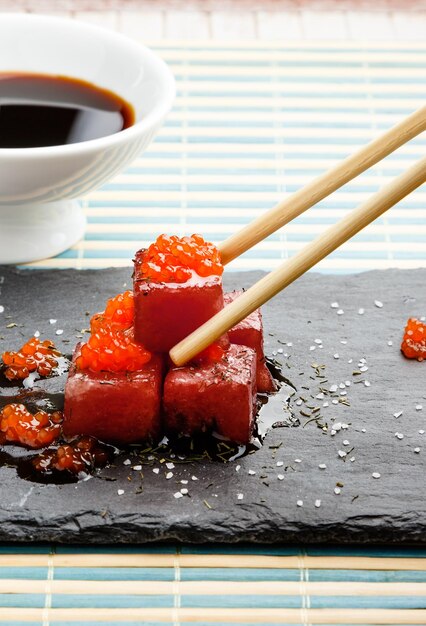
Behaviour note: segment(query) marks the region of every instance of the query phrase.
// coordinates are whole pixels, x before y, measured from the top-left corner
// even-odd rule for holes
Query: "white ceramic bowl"
[[[73,200],[101,185],[125,166],[148,146],[162,123],[173,102],[175,89],[172,73],[163,61],[147,48],[113,32],[70,19],[61,19],[42,15],[0,14],[0,72],[18,71],[68,76],[85,80],[116,93],[134,106],[136,120],[134,125],[118,133],[93,140],[68,145],[34,148],[0,149],[0,263],[20,263],[56,255],[74,244],[84,234],[85,220],[80,204]]]

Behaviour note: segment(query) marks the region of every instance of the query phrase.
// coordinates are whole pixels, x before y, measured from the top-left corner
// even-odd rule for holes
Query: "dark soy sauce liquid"
[[[68,77],[20,73],[0,73],[0,148],[21,148],[42,147],[78,143],[117,133],[133,125],[135,121],[134,109],[130,104],[116,94],[85,81]]]

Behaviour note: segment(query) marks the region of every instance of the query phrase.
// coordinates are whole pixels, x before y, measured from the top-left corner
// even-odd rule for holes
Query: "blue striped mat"
[[[110,546],[86,547],[24,545],[0,547],[0,621],[13,625],[28,623],[39,626],[66,624],[164,624],[171,626],[189,623],[206,624],[282,624],[426,624],[426,549],[349,547],[345,548],[240,545],[236,546]]]

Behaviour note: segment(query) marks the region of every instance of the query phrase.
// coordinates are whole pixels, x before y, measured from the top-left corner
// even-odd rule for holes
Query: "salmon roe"
[[[183,238],[161,234],[158,239],[139,255],[135,261],[138,272],[142,279],[158,282],[186,283],[192,276],[193,272],[202,277],[214,275],[222,276],[223,268],[217,247],[213,244],[205,241],[201,235],[195,234]]]
[[[401,349],[405,356],[410,359],[416,359],[420,361],[426,360],[426,323],[423,322],[415,318],[409,318],[404,333]]]
[[[76,360],[77,369],[84,370],[118,372],[125,371],[132,372],[140,369],[151,360],[151,353],[144,348],[141,344],[136,344],[133,340],[133,333],[125,332],[108,328],[100,328],[97,332],[93,334],[87,342],[81,346],[80,353]]]
[[[62,413],[58,411],[51,414],[41,410],[34,414],[28,411],[26,407],[22,404],[7,404],[0,412],[0,441],[3,443],[7,442],[20,444],[27,447],[36,449],[45,447],[57,440],[61,433],[61,425],[63,418]]]
[[[56,471],[69,473],[75,475],[83,473],[87,474],[97,467],[102,467],[106,465],[109,459],[108,451],[95,439],[91,437],[84,437],[74,442],[61,445],[54,449],[50,449],[38,455],[32,459],[32,465],[37,472],[47,475],[54,473]]]
[[[137,371],[151,359],[151,353],[140,344],[134,342],[133,332],[134,306],[133,295],[132,291],[127,291],[108,300],[105,311],[94,315],[91,320],[91,336],[87,342],[81,346],[80,353],[76,359],[77,369],[84,370],[117,372],[124,371]]]
[[[61,356],[61,352],[57,350],[53,342],[49,340],[41,341],[35,337],[26,342],[17,352],[9,351],[2,353],[2,359],[5,366],[4,374],[10,381],[26,379],[30,372],[36,372],[42,376],[49,376],[58,365],[57,357]]]
[[[223,358],[226,353],[226,351],[219,343],[215,342],[209,346],[204,350],[196,356],[194,360],[196,364],[203,365],[214,363],[219,363]]]
[[[129,290],[108,300],[106,307],[104,312],[95,314],[91,320],[91,332],[93,333],[97,332],[100,328],[105,328],[107,325],[119,329],[126,330],[132,326],[134,317],[134,303],[133,292]]]

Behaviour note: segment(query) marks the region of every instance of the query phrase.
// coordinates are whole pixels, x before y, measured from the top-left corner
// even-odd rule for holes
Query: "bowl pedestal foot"
[[[55,256],[69,248],[82,238],[85,230],[86,221],[84,213],[80,204],[77,200],[64,200],[42,204],[13,206],[0,206],[0,264],[17,264],[40,260]]]

